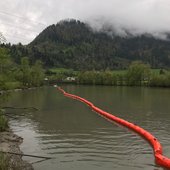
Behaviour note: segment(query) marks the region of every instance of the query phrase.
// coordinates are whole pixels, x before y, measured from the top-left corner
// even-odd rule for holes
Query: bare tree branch
[[[2,43],[6,43],[6,39],[0,31],[0,45]]]

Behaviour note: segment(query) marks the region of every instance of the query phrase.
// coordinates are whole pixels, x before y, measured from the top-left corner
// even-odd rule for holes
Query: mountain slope
[[[136,60],[141,60],[145,62],[150,64],[153,68],[162,67],[170,67],[170,41],[165,41],[156,39],[149,35],[144,35],[136,37],[127,37],[125,38],[114,35],[110,36],[108,35],[106,30],[102,32],[96,32],[91,29],[88,25],[79,21],[73,20],[66,20],[54,25],[48,27],[43,31],[26,47],[26,52],[23,54],[29,56],[32,61],[39,59],[48,67],[59,67],[72,68],[78,70],[89,70],[94,69],[98,70],[113,69],[119,69],[126,68],[131,61]]]

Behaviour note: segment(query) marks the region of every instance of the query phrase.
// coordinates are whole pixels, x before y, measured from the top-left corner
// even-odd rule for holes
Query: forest
[[[22,88],[34,87],[42,85],[44,77],[44,70],[41,61],[35,61],[35,63],[31,64],[30,63],[29,59],[26,57],[22,57],[20,63],[21,64],[18,64],[14,61],[13,60],[12,56],[11,56],[9,51],[5,48],[0,48],[0,91],[5,90],[11,89]]]
[[[168,68],[170,65],[170,43],[169,39],[165,40],[157,39],[150,35],[146,34],[139,36],[135,36],[130,35],[126,37],[120,37],[113,33],[111,35],[109,32],[109,28],[104,28],[100,31],[95,31],[87,24],[74,19],[70,20],[65,20],[61,21],[55,25],[51,25],[41,32],[31,43],[27,45],[23,45],[20,43],[16,45],[6,44],[1,44],[1,47],[8,49],[13,59],[16,63],[20,63],[22,57],[28,57],[31,63],[35,63],[36,60],[40,60],[43,64],[45,68],[64,68],[76,70],[81,71],[85,71],[96,70],[100,71],[120,69],[127,69],[130,63],[133,61],[139,60],[151,66],[151,68]]]

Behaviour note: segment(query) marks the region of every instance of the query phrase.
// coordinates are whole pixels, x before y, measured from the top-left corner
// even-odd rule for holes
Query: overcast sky
[[[135,35],[139,35],[143,33],[150,33],[155,36],[161,38],[166,38],[165,33],[170,32],[170,0],[0,0],[0,32],[2,32],[8,42],[15,43],[22,42],[24,45],[30,42],[45,28],[51,24],[55,24],[62,19],[73,18],[89,23],[94,29],[99,30],[105,26],[106,24],[112,27],[112,29],[122,36],[126,36],[126,30]]]

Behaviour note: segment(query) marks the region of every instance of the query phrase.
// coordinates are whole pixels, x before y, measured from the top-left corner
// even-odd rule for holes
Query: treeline
[[[153,72],[148,64],[145,64],[139,61],[134,61],[129,67],[127,71],[124,72],[126,73],[115,73],[111,71],[106,71],[102,72],[98,71],[90,71],[80,72],[77,78],[77,83],[80,84],[99,85],[104,85],[123,86],[142,86],[161,87],[170,87],[170,73],[169,71],[165,71],[161,69],[159,73],[155,73]]]
[[[18,88],[26,88],[34,86],[39,86],[43,83],[44,75],[44,69],[43,69],[41,61],[35,61],[35,63],[31,64],[30,63],[28,58],[26,57],[21,58],[19,64],[15,63],[13,59],[10,55],[9,51],[5,48],[0,48],[0,91],[3,90]]]

